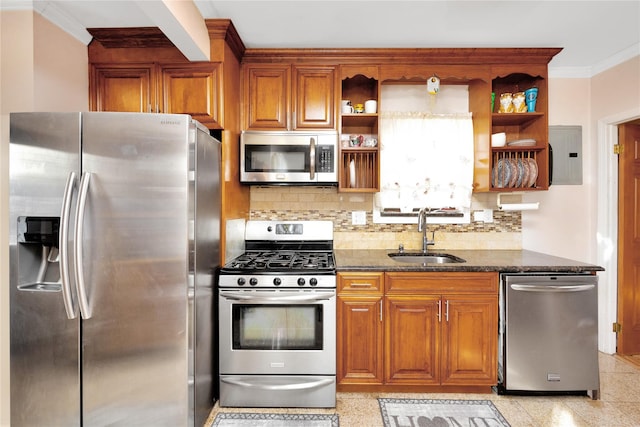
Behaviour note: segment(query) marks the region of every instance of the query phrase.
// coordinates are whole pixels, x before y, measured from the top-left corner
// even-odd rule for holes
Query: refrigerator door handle
[[[74,239],[76,247],[74,255],[76,284],[78,296],[78,303],[82,319],[87,319],[91,318],[91,309],[88,300],[84,278],[83,259],[83,226],[87,195],[91,177],[91,173],[85,172],[82,176],[80,183],[76,214],[76,219],[74,233]]]
[[[68,319],[75,319],[77,316],[76,308],[73,299],[71,288],[71,284],[69,272],[69,230],[71,205],[73,193],[76,183],[76,173],[72,170],[68,176],[64,191],[62,203],[61,218],[59,228],[59,262],[62,296],[66,314]]]

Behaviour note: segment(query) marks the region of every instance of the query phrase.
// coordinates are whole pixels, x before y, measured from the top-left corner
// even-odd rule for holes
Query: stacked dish
[[[526,147],[535,146],[536,144],[536,140],[534,139],[518,139],[520,140],[516,140],[506,143],[507,146],[512,147]]]
[[[502,158],[497,161],[492,170],[491,179],[493,188],[528,188],[534,186],[538,176],[538,168],[534,159],[530,158],[520,158],[516,159],[508,158]]]

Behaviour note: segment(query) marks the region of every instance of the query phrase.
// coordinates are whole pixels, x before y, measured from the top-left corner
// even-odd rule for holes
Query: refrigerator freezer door
[[[188,346],[187,298],[189,207],[188,177],[189,151],[189,117],[157,114],[85,113],[83,117],[83,174],[91,173],[84,213],[82,254],[85,290],[91,316],[83,320],[83,426],[121,425],[186,425],[189,411],[187,380],[188,370]]]
[[[59,425],[80,426],[79,319],[68,319],[63,301],[61,288],[52,286],[36,287],[24,286],[35,283],[46,252],[53,254],[55,249],[43,251],[42,245],[31,243],[17,243],[18,216],[60,217],[66,181],[70,171],[80,172],[80,113],[11,113],[10,118],[10,264],[10,342],[11,426]],[[55,256],[47,256],[44,261],[47,283],[59,281],[59,266]]]

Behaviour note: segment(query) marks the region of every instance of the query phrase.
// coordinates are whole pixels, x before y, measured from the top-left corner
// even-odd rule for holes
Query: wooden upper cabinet
[[[160,95],[162,100],[162,112],[188,114],[209,128],[222,128],[222,110],[220,106],[222,90],[222,80],[221,75],[222,63],[206,63],[204,64],[195,64],[165,65],[160,67],[161,75]]]
[[[222,88],[221,63],[145,64],[117,63],[112,64],[92,64],[91,69],[90,103],[92,111],[145,112],[188,114],[209,128],[222,128],[222,111],[220,107]]]
[[[156,90],[154,64],[139,64],[135,66],[128,64],[101,64],[91,66],[90,73],[90,107],[92,111],[144,112],[157,112]]]
[[[289,124],[288,113],[289,113],[291,77],[291,67],[286,65],[271,66],[267,65],[247,66],[244,73],[245,79],[244,91],[245,107],[245,129],[288,130]]]
[[[332,66],[292,66],[288,64],[245,64],[244,75],[244,128],[248,130],[282,130],[335,129],[335,118],[336,68]]]
[[[327,66],[318,67],[311,66],[307,67],[293,67],[294,83],[293,90],[295,129],[335,129],[335,115],[336,71],[335,67]]]

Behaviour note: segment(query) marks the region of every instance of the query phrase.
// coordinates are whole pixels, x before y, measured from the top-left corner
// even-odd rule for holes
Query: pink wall
[[[88,94],[88,53],[85,45],[38,14],[34,14],[34,42],[33,46],[34,60],[34,86],[35,90],[34,111],[85,111],[89,109]]]
[[[0,94],[0,118],[1,122],[0,145],[0,283],[8,284],[8,173],[9,113],[16,111],[80,111],[88,109],[88,58],[86,46],[39,15],[30,11],[2,11],[0,15]],[[0,286],[0,397],[0,426],[9,426],[9,294],[7,286]]]
[[[597,263],[597,232],[598,158],[597,151],[602,141],[598,141],[597,122],[607,117],[636,113],[640,108],[640,55],[609,69],[589,79],[549,79],[549,125],[581,125],[583,129],[583,185],[552,185],[548,192],[529,194],[524,197],[528,201],[540,201],[539,211],[523,212],[523,248],[544,252],[555,255],[593,263]]]
[[[637,110],[640,105],[640,55],[632,59],[609,69],[591,78],[591,92],[592,122],[594,126],[597,121],[606,117],[620,114],[629,111]]]
[[[539,211],[524,211],[522,218],[522,232],[523,248],[588,262],[595,262],[595,249],[593,235],[587,231],[595,228],[595,216],[590,215],[588,208],[595,187],[592,181],[596,174],[592,161],[593,156],[589,147],[593,146],[590,129],[589,79],[549,79],[549,125],[575,125],[582,126],[583,157],[583,185],[552,185],[549,191],[526,195],[525,200],[541,202]]]

